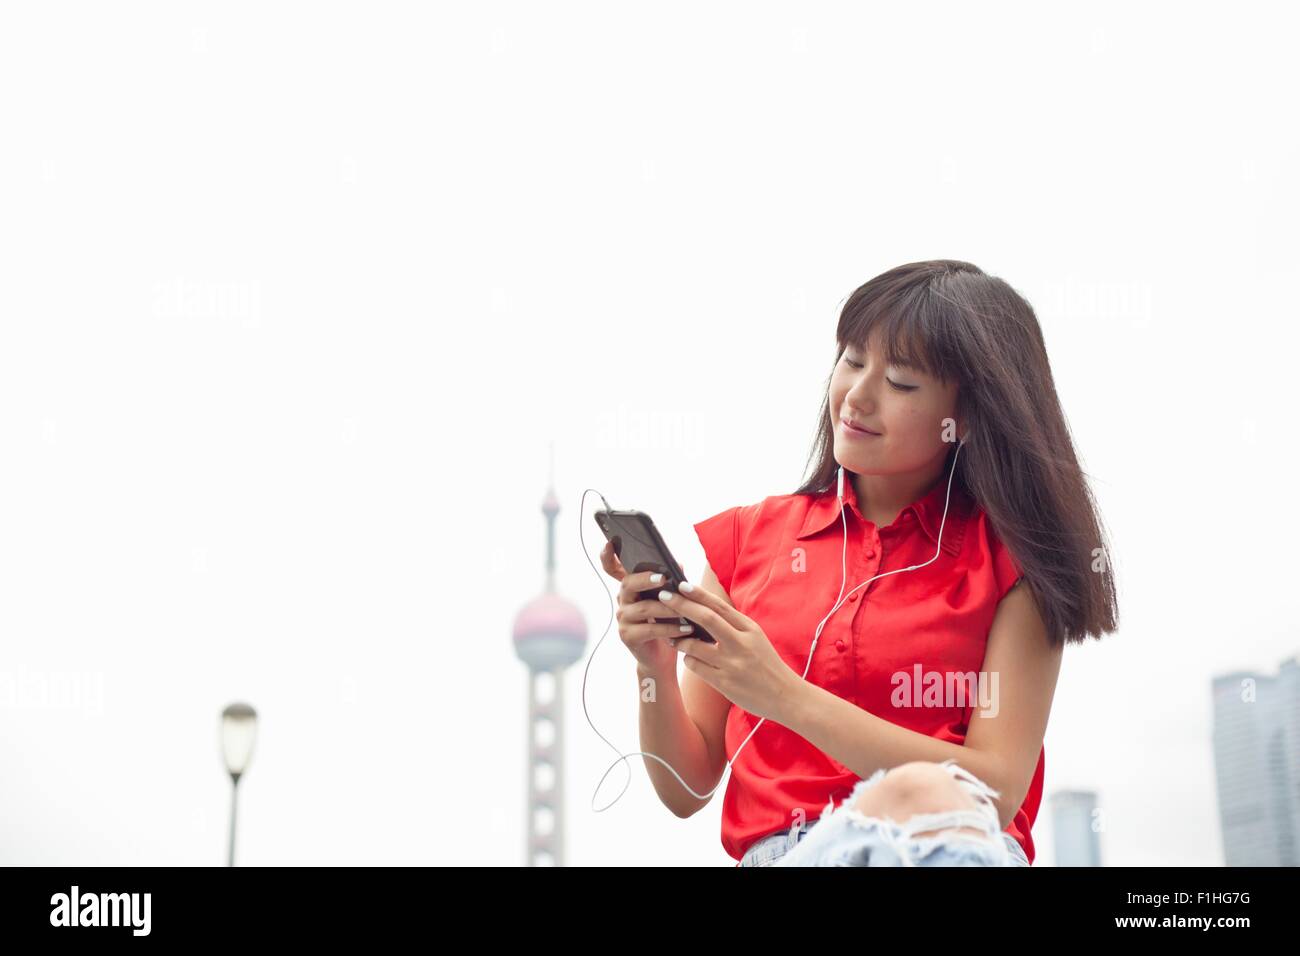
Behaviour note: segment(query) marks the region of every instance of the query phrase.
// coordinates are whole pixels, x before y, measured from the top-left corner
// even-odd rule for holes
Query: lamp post
[[[221,743],[226,766],[232,780],[232,789],[229,858],[228,866],[234,867],[234,860],[236,822],[237,786],[250,761],[256,736],[257,716],[253,707],[245,703],[233,703],[225,708],[222,715]]]

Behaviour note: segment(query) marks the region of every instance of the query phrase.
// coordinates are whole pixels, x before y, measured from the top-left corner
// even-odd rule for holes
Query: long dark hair
[[[1095,501],[1078,460],[1055,387],[1042,332],[1032,306],[1007,283],[962,260],[934,260],[903,264],[872,279],[853,292],[842,309],[836,332],[837,364],[847,344],[862,347],[878,328],[890,363],[917,366],[947,384],[957,381],[957,416],[967,427],[953,481],[985,511],[996,534],[1014,557],[1037,600],[1053,646],[1116,631],[1118,612],[1109,548]],[[830,414],[828,377],[809,464],[815,463],[810,476],[794,494],[821,495],[834,488],[837,468]]]

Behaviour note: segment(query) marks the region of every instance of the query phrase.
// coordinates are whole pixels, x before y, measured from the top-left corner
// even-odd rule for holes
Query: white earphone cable
[[[820,635],[830,617],[842,606],[847,598],[859,589],[882,577],[923,568],[939,557],[950,497],[957,456],[965,442],[962,438],[954,452],[945,498],[944,510],[939,529],[935,555],[924,563],[878,574],[856,586],[846,596],[844,589],[847,577],[847,524],[843,502],[844,469],[841,465],[838,471],[837,495],[841,505],[840,516],[843,529],[841,590],[835,604],[817,626],[806,664],[801,678],[806,680]],[[587,709],[586,698],[587,677],[596,652],[609,632],[609,623],[589,656],[584,671],[581,697],[584,715],[595,733],[619,755],[601,777],[593,793],[592,805],[595,812],[603,812],[619,800],[632,779],[630,768],[627,781],[617,797],[604,807],[595,808],[595,798],[609,773],[620,763],[626,765],[628,757],[639,755],[652,758],[664,765],[691,795],[701,800],[708,800],[722,784],[722,780],[706,794],[700,794],[690,787],[670,764],[653,753],[637,751],[624,754],[596,728]],[[728,770],[766,718],[761,718],[727,761]],[[586,548],[580,513],[580,540],[589,563],[604,585],[604,576],[592,561]],[[616,616],[613,595],[605,588],[611,603],[611,624]],[[586,495],[595,489],[585,489],[580,506],[580,512],[584,512]],[[599,492],[595,492],[605,504],[606,510],[610,510],[608,503]]]

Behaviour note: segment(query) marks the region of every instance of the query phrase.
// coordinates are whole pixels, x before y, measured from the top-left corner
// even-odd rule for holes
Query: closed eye
[[[913,386],[903,385],[895,382],[886,377],[886,381],[896,390],[904,392],[908,392],[916,390],[919,386]],[[845,362],[851,367],[855,369],[860,369],[863,367],[861,363],[857,363],[845,358]]]

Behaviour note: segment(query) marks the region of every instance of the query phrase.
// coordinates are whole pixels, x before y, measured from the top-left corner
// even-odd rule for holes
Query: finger
[[[699,625],[715,637],[726,631],[722,624],[738,631],[744,625],[738,626],[728,620],[724,620],[718,612],[684,595],[662,590],[659,594],[659,601],[668,607],[672,613],[678,614]],[[692,594],[701,593],[703,589],[696,588]]]
[[[644,571],[633,573],[628,573],[622,580],[621,598],[623,603],[630,604],[643,600],[639,595],[643,592],[652,592],[663,586],[663,575],[659,573],[660,581],[656,582],[650,579],[659,572],[649,571]]]
[[[684,617],[659,601],[645,600],[623,605],[624,611],[624,620],[635,622],[653,622],[658,618],[660,623],[666,622],[679,623],[689,623]]]
[[[617,580],[621,581],[626,573],[621,564],[620,560],[613,550],[612,543],[607,541],[605,548],[601,551],[600,555],[602,566],[609,575]]]
[[[694,673],[702,680],[725,698],[727,694],[721,685],[722,670],[714,668],[694,657],[684,656],[681,661],[684,668]]]
[[[664,624],[642,623],[627,625],[623,630],[624,639],[625,643],[641,643],[651,640],[666,640],[670,641],[685,636],[681,630],[681,626],[676,624]]]
[[[678,652],[696,660],[707,666],[717,669],[717,656],[719,652],[718,646],[697,638],[683,637],[672,639],[671,643]]]
[[[701,605],[738,630],[744,630],[751,621],[724,599],[700,586],[684,581],[679,587],[677,592],[686,604],[693,603]]]

